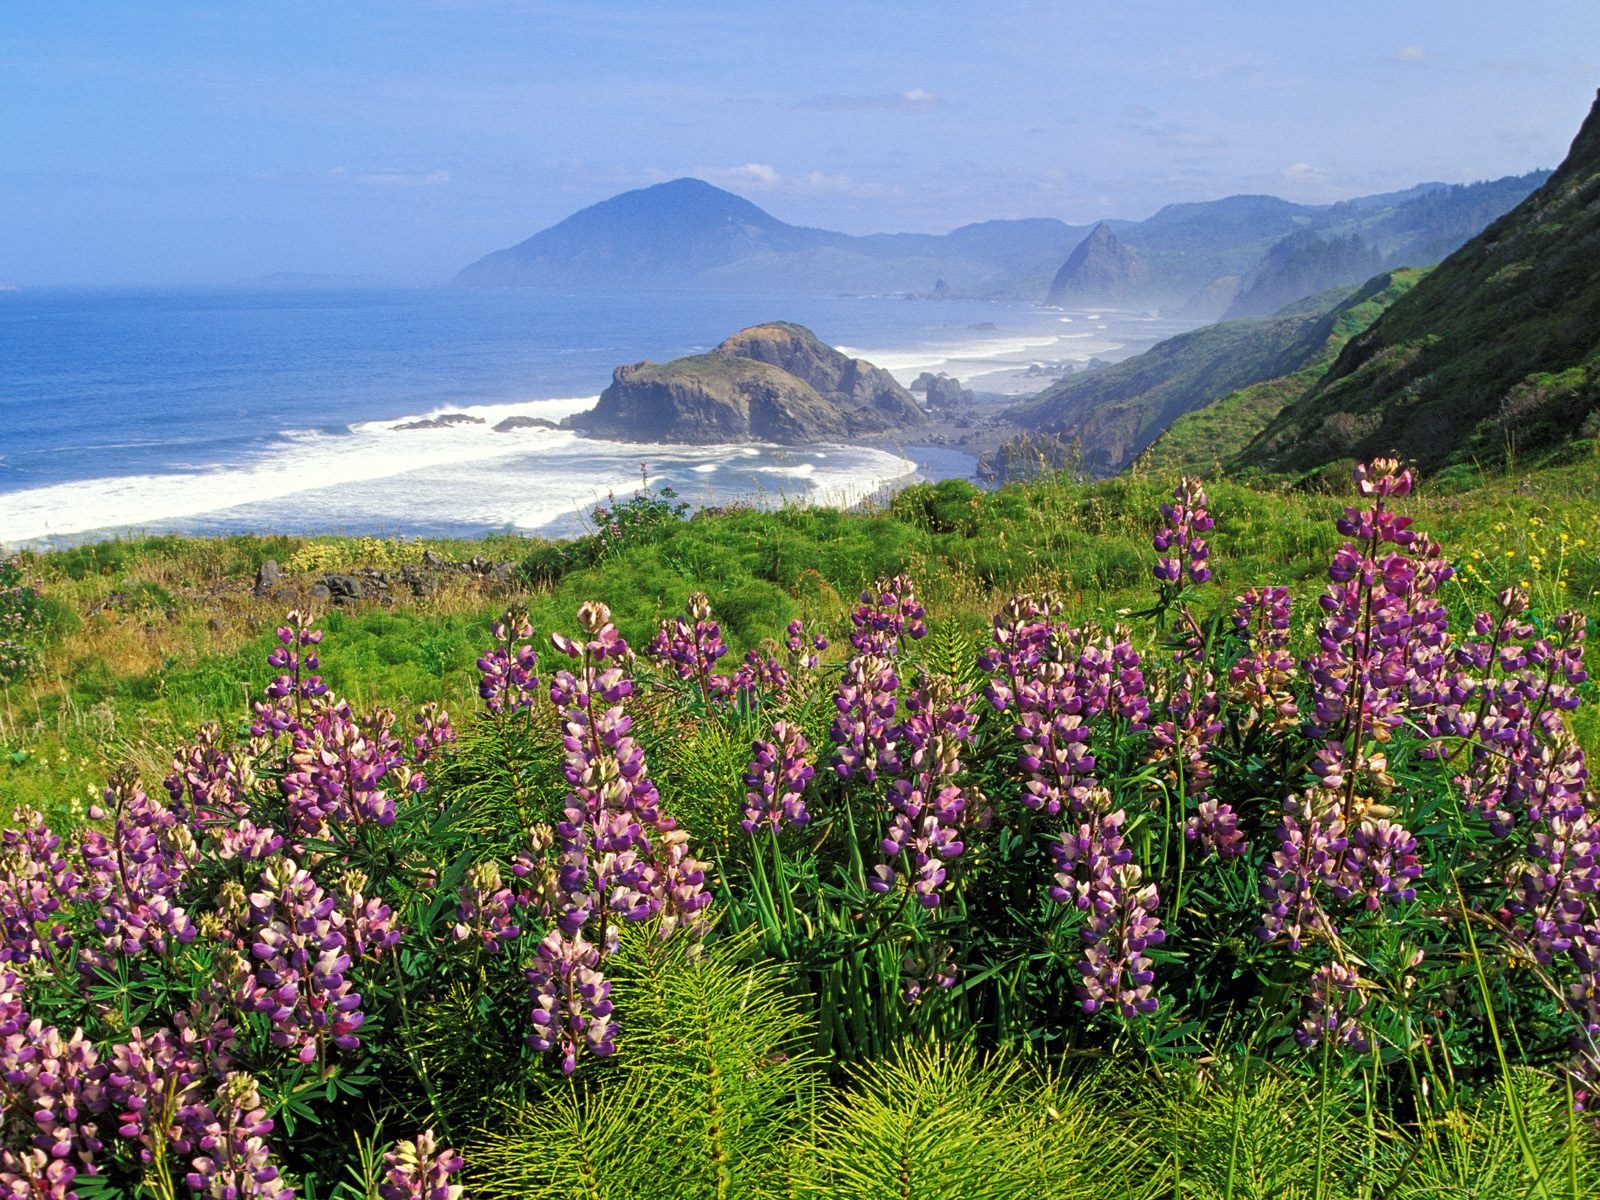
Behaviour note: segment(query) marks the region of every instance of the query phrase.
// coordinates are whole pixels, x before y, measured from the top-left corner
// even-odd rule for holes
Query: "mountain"
[[[1521,200],[1543,177],[1536,175],[1454,187],[1435,184],[1323,206],[1299,205],[1271,196],[1243,196],[1169,205],[1146,220],[1073,225],[1051,218],[984,221],[941,234],[877,234],[858,236],[786,224],[749,201],[699,180],[681,179],[619,195],[587,208],[511,247],[490,254],[462,269],[453,282],[463,286],[556,288],[574,290],[702,290],[1042,299],[1065,272],[1055,302],[1094,307],[1159,307],[1200,321],[1223,314],[1244,281],[1263,273],[1269,253],[1294,234],[1361,238],[1383,254],[1382,266],[1433,262]],[[1088,262],[1068,263],[1084,249]]]
[[[1101,222],[1079,243],[1054,277],[1046,300],[1047,304],[1067,306],[1087,304],[1122,306],[1137,302],[1144,293],[1148,274],[1136,251],[1119,240],[1106,222]]]
[[[455,284],[488,287],[540,287],[603,290],[676,289],[800,292],[930,292],[941,278],[950,294],[1021,296],[1037,298],[1055,265],[1086,231],[1049,218],[987,222],[962,227],[949,234],[879,234],[860,237],[786,224],[744,199],[699,180],[681,179],[622,194],[585,209],[514,246],[488,255],[458,272]]]
[[[884,371],[829,347],[803,326],[779,322],[748,328],[733,335],[708,353],[659,364],[645,362],[619,367],[593,410],[570,419],[568,424],[587,433],[620,440],[700,444],[720,442],[764,441],[791,444],[814,444],[913,427],[927,418],[912,396]]]
[[[1329,236],[1300,232],[1289,236],[1270,249],[1249,283],[1236,296],[1224,314],[1224,320],[1269,315],[1302,298],[1333,288],[1355,284],[1376,275],[1383,268],[1383,255],[1359,233]]]
[[[1401,268],[1374,277],[1325,315],[1326,337],[1300,366],[1290,373],[1255,383],[1182,415],[1153,441],[1137,460],[1140,467],[1171,474],[1216,474],[1281,412],[1315,386],[1343,348],[1354,337],[1369,327],[1388,307],[1407,292],[1427,273],[1427,268]]]
[[[1221,322],[1169,338],[1140,355],[1090,374],[1065,378],[1039,395],[1006,410],[1005,417],[1026,429],[1078,441],[1083,469],[1096,476],[1114,474],[1128,466],[1177,423],[1226,405],[1207,422],[1215,434],[1229,434],[1237,450],[1289,400],[1294,379],[1303,385],[1320,375],[1349,338],[1372,322],[1385,306],[1411,287],[1420,271],[1381,275],[1355,291],[1342,287],[1290,305],[1270,317]]]
[[[1563,162],[1534,193],[1455,252],[1346,347],[1316,386],[1282,412],[1236,460],[1238,466],[1295,473],[1344,459],[1396,453],[1429,469],[1473,461],[1499,462],[1558,454],[1575,438],[1600,434],[1600,212],[1600,101],[1599,95]]]
[[[1135,254],[1143,272],[1140,287],[1131,290],[1134,307],[1159,307],[1169,315],[1201,320],[1267,315],[1285,303],[1337,286],[1354,286],[1381,270],[1435,263],[1522,200],[1549,177],[1547,171],[1466,185],[1422,184],[1405,190],[1320,206],[1296,204],[1273,196],[1239,195],[1212,201],[1168,205],[1144,221],[1114,224],[1117,242]],[[1079,306],[1112,307],[1128,303],[1129,287],[1114,278],[1104,290],[1080,285],[1073,300]]]

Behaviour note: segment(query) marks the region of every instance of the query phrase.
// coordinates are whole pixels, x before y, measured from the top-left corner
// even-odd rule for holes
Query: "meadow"
[[[1600,613],[1600,478],[1588,462],[1512,477],[1423,481],[1381,462],[1327,493],[1206,484],[1143,472],[1088,486],[1058,475],[985,493],[959,482],[912,487],[874,510],[687,511],[671,494],[642,492],[601,507],[575,542],[137,538],[9,559],[0,576],[0,800],[11,810],[0,863],[3,1179],[11,1195],[288,1195],[332,1197],[1587,1196],[1600,1188],[1590,1092],[1600,1078],[1600,877],[1585,756],[1600,746],[1583,653],[1586,624]],[[334,576],[386,581],[379,597],[332,603]]]

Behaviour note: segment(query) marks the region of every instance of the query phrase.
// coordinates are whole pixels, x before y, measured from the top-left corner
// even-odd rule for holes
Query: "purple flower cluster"
[[[764,824],[776,832],[786,824],[796,827],[804,826],[811,818],[804,801],[805,788],[814,775],[814,767],[809,759],[809,747],[802,731],[797,723],[781,719],[772,724],[769,741],[758,740],[753,743],[753,755],[745,775],[748,790],[741,828],[751,834]]]
[[[489,711],[496,714],[526,710],[533,706],[538,694],[537,659],[534,643],[534,629],[525,612],[510,609],[491,627],[495,644],[491,650],[476,660],[480,676],[479,693]]]
[[[832,767],[842,779],[859,776],[868,782],[899,775],[901,768],[897,739],[898,694],[901,680],[895,665],[907,639],[917,640],[926,635],[925,613],[910,583],[902,575],[889,580],[879,579],[871,589],[862,591],[851,617],[853,629],[849,639],[855,652],[845,665],[842,679],[834,699],[836,715],[829,735],[837,746]]]
[[[175,810],[148,798],[130,772],[118,772],[105,793],[105,807],[91,806],[91,819],[112,821],[110,836],[92,827],[82,834],[81,849],[84,865],[82,897],[99,908],[92,926],[102,939],[103,951],[84,947],[85,965],[106,966],[111,955],[121,954],[133,960],[146,950],[166,955],[170,945],[192,942],[198,931],[180,896],[182,882],[198,860],[199,852],[193,835]]]
[[[994,709],[1014,715],[1013,734],[1021,744],[1017,764],[1023,779],[1022,802],[1031,809],[1064,819],[1062,830],[1050,848],[1056,875],[1048,893],[1052,900],[1083,910],[1080,1003],[1091,1014],[1110,1004],[1127,1017],[1154,1010],[1152,959],[1145,951],[1165,940],[1156,913],[1160,901],[1154,883],[1146,883],[1124,840],[1125,809],[1111,809],[1109,795],[1096,778],[1097,761],[1092,744],[1097,721],[1113,717],[1135,731],[1147,729],[1150,714],[1140,656],[1124,636],[1099,638],[1055,619],[1058,609],[1051,599],[1018,598],[1009,602],[994,619],[994,642],[979,659],[991,676],[986,692]]]
[[[1244,649],[1229,669],[1230,700],[1259,726],[1276,733],[1291,729],[1299,712],[1291,687],[1298,675],[1298,667],[1288,648],[1292,600],[1286,587],[1262,587],[1245,590],[1237,599],[1232,618],[1234,636],[1244,644]]]
[[[464,1165],[461,1157],[452,1150],[438,1147],[434,1133],[428,1129],[412,1140],[401,1140],[383,1156],[383,1182],[379,1184],[378,1193],[381,1200],[465,1200],[463,1187],[451,1181]]]
[[[498,864],[488,860],[472,865],[460,887],[455,922],[451,928],[452,937],[459,941],[470,941],[494,954],[504,944],[519,936],[520,930],[514,920],[516,900],[510,888],[503,885]]]
[[[327,694],[328,688],[316,673],[321,663],[313,647],[322,642],[322,632],[313,627],[308,613],[296,610],[287,615],[286,624],[276,630],[279,645],[268,656],[268,665],[281,672],[265,688],[266,700],[254,704],[257,720],[251,731],[257,736],[269,731],[287,729],[303,716],[306,705]]]
[[[803,621],[797,618],[789,622],[786,629],[785,646],[790,658],[790,668],[792,672],[807,672],[817,670],[821,661],[821,653],[828,648],[829,643],[826,637],[808,634]]]
[[[726,697],[731,690],[727,678],[715,675],[715,664],[728,653],[720,625],[714,618],[709,600],[704,593],[694,592],[688,597],[686,615],[664,620],[657,634],[646,650],[647,657],[675,674],[679,680],[693,683],[706,703]]]
[[[264,1137],[275,1128],[261,1100],[258,1082],[243,1072],[230,1072],[222,1081],[195,1143],[199,1153],[192,1159],[192,1170],[184,1177],[188,1187],[201,1196],[227,1200],[260,1197],[264,1200],[292,1200],[293,1191],[280,1179]]]
[[[704,889],[705,867],[689,853],[686,837],[659,808],[659,797],[622,704],[634,691],[626,665],[633,656],[602,603],[588,601],[578,611],[583,640],[552,634],[552,645],[575,664],[554,674],[549,695],[563,724],[564,773],[571,790],[550,851],[556,860],[555,928],[545,940],[527,976],[533,1001],[531,1045],[538,1050],[559,1049],[564,1071],[573,1071],[582,1048],[600,1056],[611,1052],[615,1025],[610,1018],[609,986],[598,971],[601,957],[616,945],[616,920],[638,921],[660,914],[663,932],[699,924],[696,915],[711,899]],[[596,931],[592,944],[581,932],[592,925]]]
[[[61,838],[52,831],[38,812],[24,809],[13,814],[14,825],[0,833],[0,964],[22,964],[38,958],[56,962],[71,952],[72,940],[64,909],[81,893],[80,879],[63,849]]]
[[[330,1046],[348,1052],[360,1045],[356,1032],[364,1022],[360,997],[347,977],[351,968],[349,918],[334,895],[325,892],[308,871],[285,859],[271,860],[261,873],[257,890],[248,895],[247,957],[233,957],[231,979],[235,1000],[244,1010],[265,1013],[272,1024],[271,1041],[305,1063],[326,1063]],[[392,915],[384,906],[362,940],[374,948],[383,947],[392,932]]]
[[[0,1195],[65,1200],[76,1195],[72,1185],[79,1174],[97,1174],[95,1157],[102,1147],[96,1117],[105,1111],[103,1073],[96,1050],[79,1029],[69,1037],[25,1012],[21,984],[10,969],[0,971],[0,1136]]]
[[[885,894],[904,883],[924,909],[940,906],[940,890],[946,879],[945,863],[959,857],[964,849],[960,831],[968,805],[968,793],[956,782],[961,770],[961,749],[972,741],[976,719],[948,681],[924,676],[907,699],[907,714],[897,736],[909,749],[906,777],[892,781],[888,797],[892,816],[881,846],[887,861],[876,866],[867,882],[870,889]]]
[[[1173,493],[1173,502],[1161,505],[1161,517],[1165,523],[1154,536],[1153,546],[1159,556],[1153,572],[1156,582],[1166,588],[1181,586],[1185,574],[1194,585],[1203,584],[1212,577],[1207,562],[1210,548],[1202,535],[1211,531],[1215,524],[1206,509],[1207,497],[1198,480],[1184,477]]]

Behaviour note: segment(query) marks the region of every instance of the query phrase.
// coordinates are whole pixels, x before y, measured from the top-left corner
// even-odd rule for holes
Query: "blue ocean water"
[[[1103,353],[1122,336],[1097,314],[1072,321],[1055,311],[1019,303],[647,292],[608,295],[442,289],[277,292],[239,289],[208,291],[51,291],[0,294],[0,544],[52,544],[129,531],[473,534],[498,530],[569,532],[593,502],[638,485],[641,464],[695,503],[790,499],[842,504],[907,475],[914,467],[903,454],[859,447],[658,447],[596,441],[542,428],[496,433],[492,425],[509,414],[561,416],[590,407],[617,364],[704,351],[735,330],[765,320],[793,320],[908,379],[924,368],[966,377],[1033,359]],[[442,412],[469,412],[485,424],[400,432],[392,426]]]

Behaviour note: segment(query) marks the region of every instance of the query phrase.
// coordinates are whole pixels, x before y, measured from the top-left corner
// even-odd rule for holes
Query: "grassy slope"
[[[1428,466],[1546,456],[1566,451],[1600,407],[1600,233],[1600,108],[1598,102],[1575,140],[1568,158],[1541,189],[1446,260],[1363,335],[1352,340],[1322,382],[1273,421],[1240,458],[1240,464],[1281,471],[1308,471],[1342,458],[1395,452]]]
[[[1289,405],[1299,399],[1321,379],[1346,344],[1370,326],[1394,302],[1409,291],[1426,273],[1425,269],[1406,268],[1385,273],[1369,281],[1324,318],[1326,336],[1320,348],[1298,370],[1235,391],[1207,406],[1182,415],[1146,449],[1140,460],[1141,467],[1159,471],[1215,475]]]
[[[487,641],[487,622],[511,602],[527,604],[540,631],[570,627],[575,608],[584,598],[605,598],[629,639],[641,642],[696,589],[709,591],[736,653],[776,633],[797,614],[838,634],[852,594],[881,573],[912,573],[936,621],[979,633],[1002,598],[1018,590],[1054,588],[1082,615],[1110,615],[1145,601],[1155,511],[1174,477],[1141,473],[1083,487],[1055,478],[985,494],[957,482],[909,489],[886,512],[856,513],[801,508],[709,514],[668,524],[655,544],[624,545],[535,589],[497,587],[483,578],[456,578],[428,598],[391,607],[368,602],[327,613],[324,672],[333,686],[356,700],[401,706],[437,698],[459,708],[475,704],[475,658]],[[171,747],[204,719],[243,720],[247,690],[264,679],[263,660],[286,602],[254,598],[250,582],[261,559],[315,561],[319,570],[342,569],[391,553],[369,542],[319,540],[315,555],[298,538],[158,539],[86,547],[30,560],[29,573],[51,602],[53,632],[41,677],[0,691],[0,803],[55,808],[87,798],[112,765],[127,760],[159,779]],[[1600,472],[1576,465],[1449,495],[1425,493],[1408,507],[1469,570],[1463,584],[1478,597],[1510,580],[1528,579],[1551,605],[1579,603],[1600,617]],[[1343,500],[1301,493],[1272,493],[1221,482],[1212,488],[1218,579],[1226,589],[1273,582],[1313,590],[1338,539],[1331,522]],[[488,542],[427,544],[448,559],[536,557],[548,544],[502,537]],[[317,572],[289,574],[303,601]]]
[[[1200,408],[1238,389],[1298,369],[1324,340],[1318,329],[1320,314],[1297,311],[1289,315],[1214,324],[1166,340],[1139,356],[1086,375],[1071,376],[1007,410],[1007,417],[1027,428],[1078,439],[1083,447],[1085,465],[1094,475],[1109,475],[1127,466],[1156,437],[1184,413]],[[1322,313],[1337,300],[1328,296]]]

